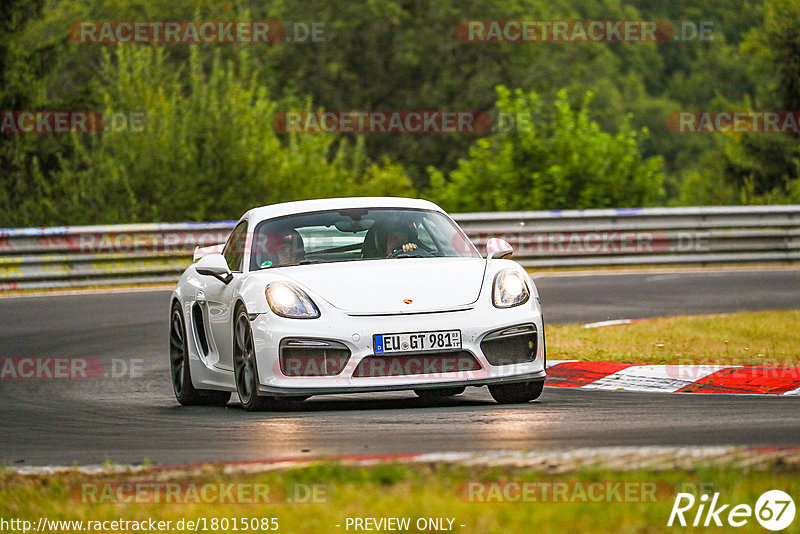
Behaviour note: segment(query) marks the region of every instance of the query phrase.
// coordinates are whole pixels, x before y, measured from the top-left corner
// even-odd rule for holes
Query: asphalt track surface
[[[0,299],[0,356],[87,356],[135,364],[134,376],[88,380],[0,380],[0,464],[20,466],[94,464],[107,460],[128,464],[148,460],[160,464],[206,461],[229,461],[360,454],[562,448],[634,445],[800,445],[800,398],[713,395],[653,394],[547,388],[538,401],[524,405],[499,406],[493,403],[486,388],[469,388],[464,395],[435,404],[417,399],[412,392],[314,397],[292,412],[250,414],[239,407],[235,395],[227,408],[186,408],[178,406],[171,393],[166,352],[169,291],[136,292]],[[717,313],[743,310],[800,308],[800,270],[774,270],[572,275],[549,275],[537,279],[548,323],[583,322],[689,313]]]

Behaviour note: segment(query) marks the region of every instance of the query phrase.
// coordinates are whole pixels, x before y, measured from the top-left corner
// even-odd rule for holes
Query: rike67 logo
[[[677,493],[667,525],[714,527],[728,526],[737,528],[746,525],[754,517],[762,527],[771,531],[782,531],[791,525],[795,517],[796,510],[794,500],[786,493],[779,490],[770,490],[762,494],[757,500],[754,508],[747,504],[738,504],[722,503],[719,498],[721,493],[717,492],[711,496],[704,494],[698,499],[691,493]]]

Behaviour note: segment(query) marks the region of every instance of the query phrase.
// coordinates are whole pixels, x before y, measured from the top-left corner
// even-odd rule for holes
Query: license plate
[[[383,334],[375,334],[373,340],[376,354],[411,352],[461,350],[461,330],[447,330],[442,331]]]

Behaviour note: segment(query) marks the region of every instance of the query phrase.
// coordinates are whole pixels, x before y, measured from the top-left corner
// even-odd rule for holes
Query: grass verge
[[[426,465],[386,464],[370,467],[350,467],[337,464],[318,464],[313,466],[255,474],[225,474],[222,468],[215,468],[195,477],[182,479],[184,490],[187,483],[212,485],[221,483],[258,484],[287,488],[324,486],[325,502],[299,504],[282,502],[273,504],[157,503],[82,502],[81,491],[85,484],[102,487],[120,482],[125,476],[93,477],[73,473],[36,477],[0,472],[0,517],[26,519],[36,524],[41,516],[53,520],[101,521],[122,520],[172,520],[205,518],[210,528],[212,518],[278,518],[279,532],[307,533],[354,532],[346,527],[348,518],[410,517],[412,527],[408,531],[417,532],[417,518],[453,518],[452,531],[468,533],[576,532],[666,532],[675,530],[666,526],[677,491],[700,494],[720,492],[720,502],[754,506],[761,493],[776,488],[795,496],[800,495],[800,478],[796,472],[773,465],[764,472],[744,469],[699,468],[688,471],[624,471],[584,470],[554,475],[523,468],[503,467],[469,467],[454,465]],[[510,481],[537,483],[525,497],[502,483]],[[737,532],[764,531],[753,518]],[[468,483],[500,483],[484,485],[470,494]],[[555,489],[559,483],[568,488],[556,498]],[[504,493],[516,502],[498,502]],[[236,531],[218,526],[211,531]],[[686,517],[693,521],[697,506]],[[656,491],[641,491],[645,483]],[[74,532],[75,528],[61,528],[58,532]],[[138,474],[139,481],[154,479]],[[619,483],[618,494],[611,490]],[[507,488],[498,493],[491,488]]]
[[[556,325],[547,327],[547,351],[549,360],[566,359],[609,361],[649,364],[718,364],[772,366],[800,366],[800,310],[782,311],[747,312],[717,315],[681,316],[645,320],[627,324],[587,329],[579,325]]]

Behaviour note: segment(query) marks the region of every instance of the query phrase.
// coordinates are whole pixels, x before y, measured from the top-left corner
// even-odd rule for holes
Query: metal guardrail
[[[179,223],[0,229],[0,290],[72,287],[117,284],[164,283],[175,282],[181,273],[191,262],[194,248],[224,242],[236,221],[225,221],[214,223]]]
[[[489,237],[500,237],[510,242],[515,249],[514,258],[527,267],[590,267],[595,266],[748,263],[790,263],[800,261],[800,205],[778,206],[655,208],[474,213],[453,215],[480,250]],[[127,283],[174,282],[190,262],[194,248],[224,242],[235,221],[215,223],[146,224],[42,228],[0,229],[0,290],[85,286]]]

